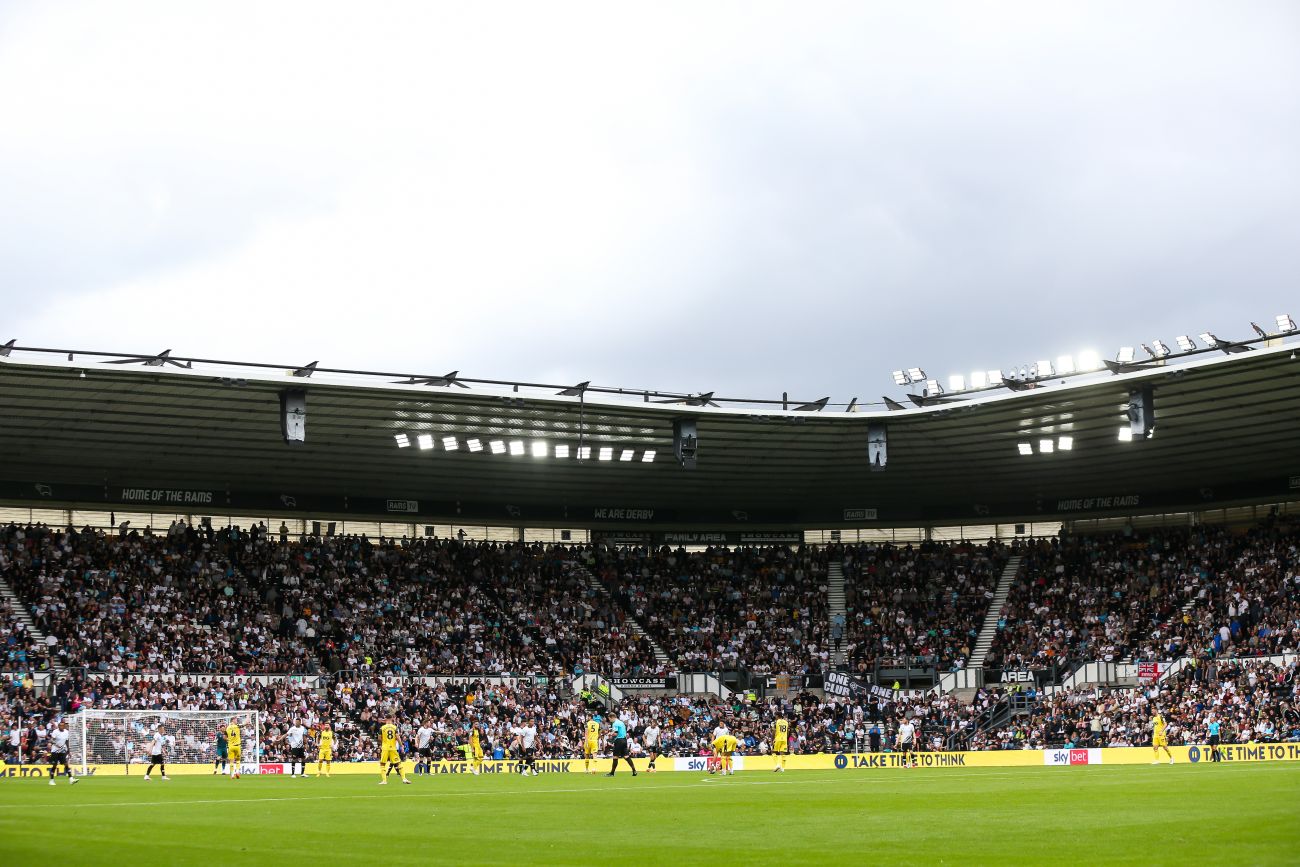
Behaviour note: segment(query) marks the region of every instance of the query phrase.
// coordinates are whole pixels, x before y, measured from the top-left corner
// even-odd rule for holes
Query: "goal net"
[[[132,764],[146,766],[150,760],[148,747],[155,731],[161,724],[165,738],[165,757],[167,764],[211,764],[217,760],[217,738],[233,718],[241,728],[242,762],[241,773],[256,773],[260,754],[259,730],[260,712],[248,710],[235,711],[117,710],[85,709],[70,718],[69,761],[84,775],[92,765],[125,765],[128,775]]]

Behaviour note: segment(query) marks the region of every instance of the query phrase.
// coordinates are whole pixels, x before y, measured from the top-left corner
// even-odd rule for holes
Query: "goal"
[[[147,744],[157,726],[162,723],[167,740],[165,757],[168,765],[211,764],[216,761],[217,734],[226,728],[233,717],[241,728],[242,757],[240,773],[257,773],[260,751],[260,712],[248,710],[233,711],[117,710],[85,709],[70,717],[69,761],[85,775],[91,765],[123,765],[128,775],[132,764],[147,764],[149,760]]]

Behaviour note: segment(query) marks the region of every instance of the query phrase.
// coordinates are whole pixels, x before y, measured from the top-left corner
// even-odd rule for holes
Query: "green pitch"
[[[614,777],[560,774],[530,778],[506,775],[414,777],[414,784],[379,786],[372,776],[337,776],[330,779],[175,777],[170,781],[101,777],[50,787],[45,779],[0,779],[0,864],[32,864],[272,864],[323,863],[430,864],[758,864],[971,863],[1294,864],[1300,861],[1300,764],[1260,764],[903,770],[883,772],[822,771],[742,773],[727,779],[687,773]]]

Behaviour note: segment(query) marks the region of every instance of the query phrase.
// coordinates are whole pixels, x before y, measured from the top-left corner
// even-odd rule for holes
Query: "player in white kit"
[[[150,774],[156,765],[159,769],[163,780],[168,782],[169,778],[166,774],[165,761],[165,754],[167,739],[164,730],[164,726],[160,723],[151,734],[147,747],[150,758],[150,766],[146,769],[143,779],[148,782],[151,778]]]
[[[65,722],[60,722],[57,728],[51,731],[49,738],[50,743],[49,754],[50,761],[49,782],[52,786],[56,784],[55,779],[58,768],[61,764],[69,779],[70,784],[75,784],[78,780],[71,772],[68,762],[68,756],[70,733]]]
[[[917,734],[916,727],[910,719],[905,719],[899,726],[897,734],[897,749],[902,754],[904,766],[917,767],[915,749]]]
[[[431,744],[434,733],[433,729],[426,723],[421,724],[417,721],[418,726],[415,739],[415,747],[418,757],[415,772],[427,774],[431,772],[432,748]]]
[[[656,721],[652,721],[643,730],[642,735],[644,748],[649,758],[648,773],[655,773],[657,768],[655,764],[658,754],[661,731]]]
[[[285,739],[289,747],[290,757],[290,776],[300,776],[306,779],[305,766],[305,741],[307,730],[296,717],[294,723],[286,732]],[[294,770],[295,766],[299,769],[296,775]]]
[[[521,756],[519,764],[521,772],[525,775],[538,775],[535,759],[535,745],[537,734],[535,723],[530,718],[525,720],[525,725],[512,728],[512,732],[517,738],[520,745]]]

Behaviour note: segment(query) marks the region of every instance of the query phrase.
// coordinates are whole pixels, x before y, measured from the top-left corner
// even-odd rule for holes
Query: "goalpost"
[[[128,775],[131,764],[148,763],[147,744],[157,726],[162,723],[167,741],[165,753],[167,764],[213,764],[216,760],[218,731],[223,731],[233,717],[241,728],[242,757],[240,773],[256,773],[260,759],[260,712],[249,710],[220,711],[166,710],[116,710],[84,709],[70,718],[69,760],[84,776],[92,764],[123,764]]]

